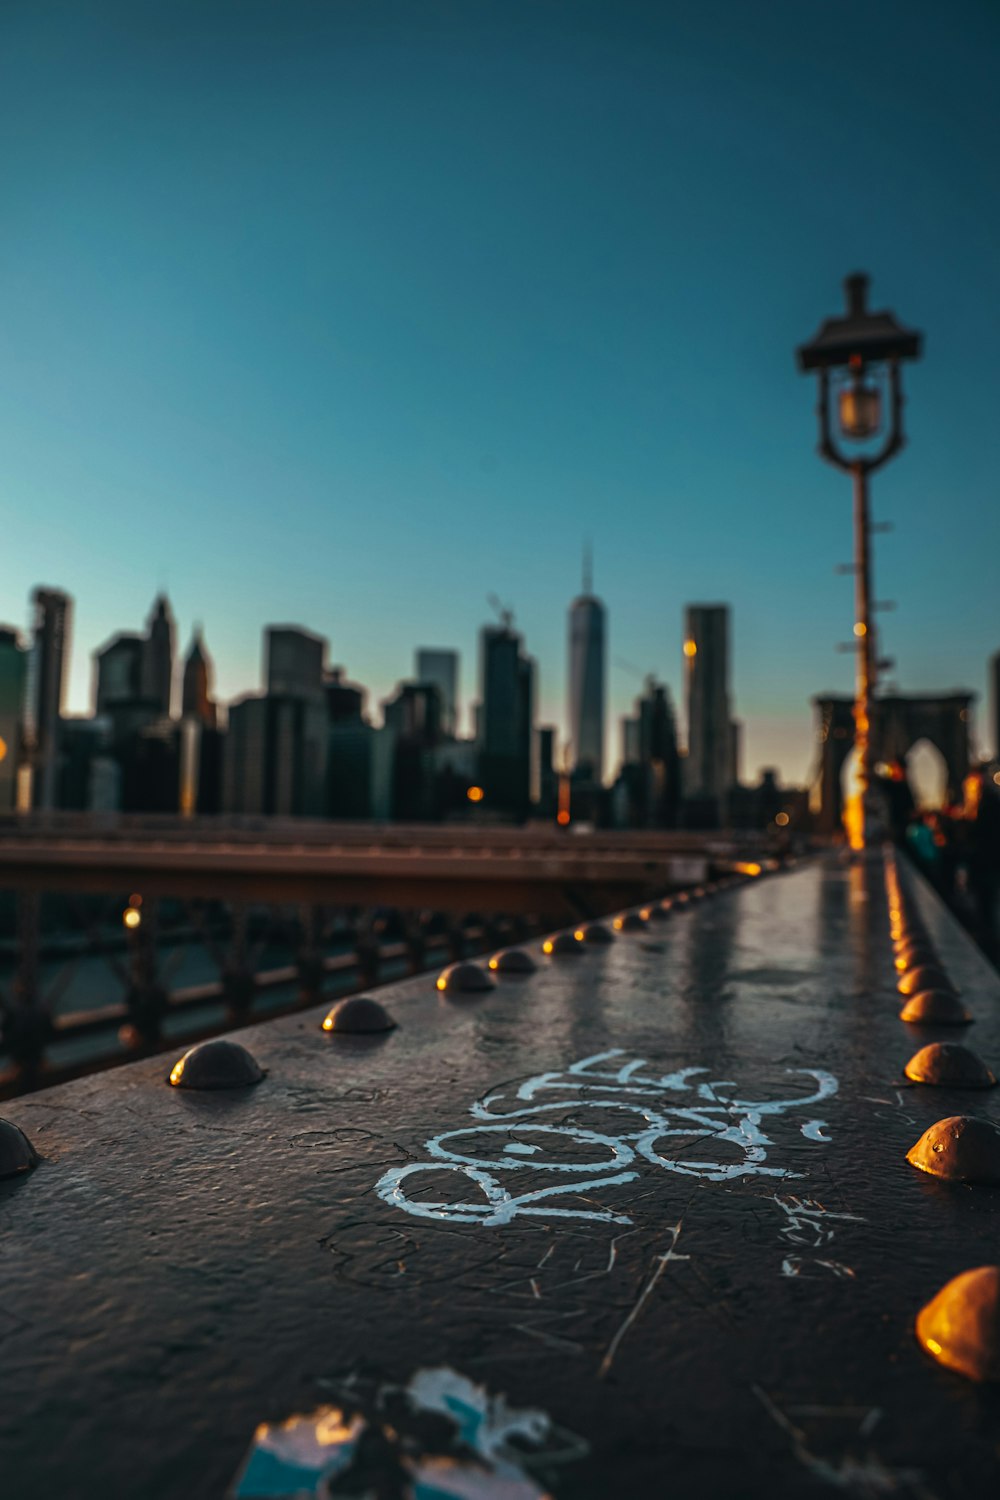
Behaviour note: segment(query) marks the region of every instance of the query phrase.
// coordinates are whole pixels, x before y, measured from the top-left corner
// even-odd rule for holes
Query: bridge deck
[[[251,1028],[240,1035],[269,1074],[251,1090],[198,1096],[165,1087],[163,1061],[143,1062],[4,1106],[45,1157],[32,1175],[0,1185],[0,1237],[5,1293],[0,1311],[0,1475],[18,1500],[62,1496],[218,1497],[234,1479],[258,1424],[336,1404],[345,1421],[325,1437],[361,1432],[352,1472],[331,1493],[398,1495],[404,1468],[416,1496],[795,1496],[894,1493],[941,1500],[997,1494],[1000,1396],[936,1367],[914,1341],[913,1315],[950,1275],[999,1258],[1000,1191],[942,1184],[909,1168],[904,1153],[934,1119],[962,1111],[997,1118],[995,1097],[905,1086],[901,1067],[923,1041],[899,1021],[881,873],[825,862],[719,893],[661,923],[466,1000],[444,999],[424,977],[379,992],[401,1025],[383,1038],[331,1038],[318,1031],[321,1010]],[[926,889],[918,893],[942,954],[977,1018],[966,1039],[995,1067],[1000,1055],[997,979]],[[464,1377],[523,1412],[521,1439],[503,1442],[513,1420],[460,1380]],[[462,1477],[473,1450],[501,1479]],[[436,1409],[460,1413],[466,1448]]]

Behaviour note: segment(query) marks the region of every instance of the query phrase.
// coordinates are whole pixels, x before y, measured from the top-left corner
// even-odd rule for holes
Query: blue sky
[[[626,712],[640,684],[616,660],[657,672],[680,693],[682,608],[688,600],[728,600],[734,609],[734,706],[746,723],[745,773],[774,762],[798,779],[812,758],[811,693],[851,688],[852,660],[833,651],[851,633],[851,582],[832,571],[850,552],[850,483],[816,458],[812,385],[794,371],[793,348],[841,305],[841,277],[859,267],[873,274],[873,300],[927,333],[925,361],[907,370],[909,448],[876,481],[874,510],[897,526],[877,547],[878,594],[900,604],[882,623],[902,689],[985,688],[985,659],[1000,647],[997,362],[1000,357],[1000,116],[995,79],[1000,10],[991,0],[805,3],[801,1],[541,0],[172,0],[98,4],[8,0],[0,12],[0,495],[0,619],[23,625],[32,584],[64,586],[77,598],[70,707],[88,707],[91,650],[118,628],[138,628],[158,587],[167,586],[185,639],[201,619],[224,699],[258,685],[262,624],[295,620],[330,637],[331,655],[381,699],[410,671],[414,645],[453,645],[463,653],[463,696],[475,691],[476,638],[492,591],[511,603],[540,669],[539,719],[564,723],[566,606],[578,586],[582,540],[593,538],[596,586],[610,610],[610,713]]]

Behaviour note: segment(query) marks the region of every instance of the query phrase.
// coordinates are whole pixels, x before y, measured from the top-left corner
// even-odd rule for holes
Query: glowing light
[[[170,1083],[175,1086],[179,1084],[183,1076],[184,1066],[184,1060],[182,1057],[174,1066],[169,1076]]]
[[[547,954],[551,954],[553,950],[553,944],[552,940],[546,940],[543,944],[543,951]]]
[[[1000,786],[1000,771],[994,772],[993,779],[994,783],[998,786]]]
[[[613,921],[613,925],[616,930],[621,930],[623,925],[623,919],[620,917],[616,917]]]
[[[496,957],[494,957],[489,960],[488,967],[492,970],[496,970],[498,967],[498,961]]]
[[[140,925],[142,920],[141,913],[137,908],[129,906],[124,912],[122,918],[124,926],[131,930],[137,929]]]
[[[436,986],[439,991],[445,991],[447,982],[443,975],[436,980]]]
[[[693,658],[697,653],[698,648],[696,643],[693,639],[689,639],[684,642],[683,650],[686,657]]]
[[[0,762],[6,758],[8,751],[8,747],[6,741],[0,736]]]
[[[867,625],[863,622],[858,622],[854,625],[853,630],[856,637],[864,637],[867,633]]]
[[[576,940],[581,942],[585,940],[585,935],[583,929],[576,929],[573,935]]]
[[[557,823],[561,826],[567,826],[570,822],[570,814],[568,810],[564,809],[560,809],[557,815]]]
[[[927,1347],[934,1355],[940,1355],[942,1352],[942,1346],[935,1339],[927,1337],[926,1342]]]
[[[640,917],[645,921],[649,920],[651,913],[651,908],[642,908],[639,913]]]
[[[735,868],[739,873],[754,877],[759,876],[762,872],[762,866],[758,863],[753,862],[749,863],[740,863],[736,864]]]
[[[334,1023],[333,1018],[329,1015],[327,1015],[322,1022],[322,1029],[327,1032],[334,1030]]]
[[[477,785],[473,785],[468,788],[466,794],[469,801],[473,803],[480,803],[484,798],[484,792],[483,788]]]
[[[777,814],[775,818],[776,825],[780,827],[786,827],[789,823],[789,815],[782,811]]]

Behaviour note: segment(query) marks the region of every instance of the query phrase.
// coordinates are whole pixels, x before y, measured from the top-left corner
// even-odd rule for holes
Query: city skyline
[[[469,662],[488,593],[510,600],[539,667],[538,721],[566,724],[563,603],[574,589],[580,537],[592,537],[610,620],[606,754],[637,690],[621,659],[682,689],[678,614],[687,599],[726,599],[738,623],[733,662],[748,774],[769,763],[801,781],[813,757],[812,693],[852,690],[850,581],[833,572],[850,554],[850,494],[814,454],[814,391],[795,371],[793,349],[839,306],[845,273],[870,270],[873,302],[926,332],[926,356],[907,373],[908,450],[874,484],[875,516],[897,522],[877,550],[877,593],[899,603],[880,633],[902,691],[973,689],[985,745],[987,659],[997,646],[992,563],[1000,547],[992,351],[1000,310],[1000,206],[980,189],[1000,143],[990,60],[1000,47],[1000,13],[970,1],[955,21],[904,0],[827,12],[778,0],[762,15],[730,0],[702,16],[639,3],[562,5],[340,4],[173,6],[169,28],[110,2],[94,16],[59,1],[5,13],[0,64],[0,126],[12,147],[0,161],[8,224],[0,252],[0,444],[7,529],[0,578],[8,618],[36,581],[63,582],[77,598],[77,639],[98,645],[167,587],[182,627],[203,620],[224,701],[255,680],[260,624],[293,617],[328,636],[350,672],[383,698],[405,673],[409,642],[451,642]],[[75,654],[67,706],[87,709],[90,663]]]

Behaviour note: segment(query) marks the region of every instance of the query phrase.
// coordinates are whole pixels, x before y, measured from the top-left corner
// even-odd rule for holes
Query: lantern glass
[[[865,384],[859,376],[852,384],[841,390],[839,398],[839,416],[842,433],[848,439],[863,440],[871,437],[878,432],[881,422],[881,397],[877,387]]]

